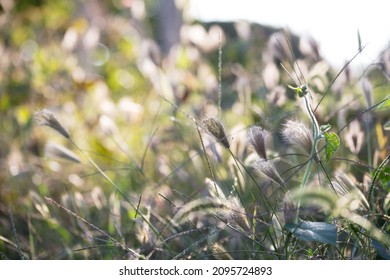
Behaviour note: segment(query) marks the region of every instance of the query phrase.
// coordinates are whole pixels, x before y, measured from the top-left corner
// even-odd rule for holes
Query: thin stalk
[[[371,149],[372,148],[371,141],[371,130],[370,128],[373,124],[371,120],[369,122],[365,121],[364,124],[365,131],[367,136],[367,148],[368,164],[371,165],[372,165],[373,161]]]
[[[45,198],[48,202],[53,204],[64,211],[77,219],[81,221],[90,227],[106,237],[108,239],[112,241],[115,245],[115,246],[119,247],[125,251],[127,251],[134,255],[134,256],[138,258],[142,258],[143,257],[132,249],[121,243],[114,238],[103,230],[89,222],[74,212],[70,210],[51,198],[45,196]]]
[[[308,179],[310,175],[312,163],[312,160],[315,155],[315,144],[317,143],[314,143],[311,151],[310,158],[308,161],[304,175],[303,179],[300,186],[300,190],[301,192],[305,189]],[[295,224],[297,224],[298,223],[300,206],[301,204],[301,198],[299,198],[297,206],[296,216],[294,220]]]
[[[219,40],[218,59],[218,115],[220,118],[221,110],[222,92],[222,35],[223,34],[219,33]]]
[[[138,206],[135,206],[133,202],[124,194],[116,183],[100,168],[98,164],[96,164],[94,160],[86,154],[86,152],[79,147],[73,140],[72,138],[68,138],[69,140],[72,144],[79,152],[83,154],[92,165],[104,178],[106,180],[115,188],[115,191],[121,195],[142,218],[150,227],[155,234],[158,235],[158,230],[154,227],[140,210]]]
[[[300,191],[304,190],[306,186],[311,173],[312,161],[316,155],[317,153],[317,143],[321,136],[320,129],[311,107],[307,98],[307,94],[303,95],[303,96],[305,103],[306,110],[310,117],[311,121],[313,125],[313,137],[314,141],[312,147],[310,155],[302,181],[300,187]],[[299,199],[298,202],[296,214],[294,221],[297,225],[299,218],[299,212],[301,203],[301,199]]]

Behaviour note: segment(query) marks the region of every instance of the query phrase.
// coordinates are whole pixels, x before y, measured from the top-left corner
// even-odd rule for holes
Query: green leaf
[[[335,225],[321,222],[314,222],[302,221],[297,224],[291,223],[285,225],[285,228],[293,234],[297,238],[304,241],[316,241],[332,245],[336,245],[337,239],[337,229]]]
[[[329,162],[334,153],[337,151],[340,145],[340,140],[337,134],[333,132],[329,133],[325,132],[324,133],[326,144],[325,150],[326,152],[326,158],[328,162]]]

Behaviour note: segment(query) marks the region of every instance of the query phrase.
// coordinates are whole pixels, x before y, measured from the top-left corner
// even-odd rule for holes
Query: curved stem
[[[306,95],[303,96],[305,102],[306,110],[308,113],[310,117],[311,121],[313,125],[313,143],[310,155],[305,171],[300,187],[300,191],[302,192],[305,188],[307,184],[310,175],[312,163],[313,158],[315,158],[317,153],[317,143],[321,135],[320,133],[320,129],[317,121],[315,117]],[[299,218],[299,213],[301,202],[301,198],[300,198],[297,205],[297,209],[294,221],[297,225]]]
[[[306,109],[311,119],[311,121],[313,125],[313,133],[314,143],[315,145],[320,135],[320,129],[317,121],[315,117],[312,109],[310,105],[306,94],[304,97],[304,98]]]

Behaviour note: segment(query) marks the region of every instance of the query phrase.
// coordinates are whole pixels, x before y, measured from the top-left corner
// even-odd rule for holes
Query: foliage
[[[372,65],[368,66],[361,77],[354,75],[353,61],[341,71],[335,70],[322,59],[315,43],[277,30],[247,23],[196,23],[187,19],[182,26],[181,41],[166,54],[161,53],[155,38],[155,7],[142,7],[144,1],[4,1],[0,18],[0,118],[0,257],[12,259],[315,259],[378,259],[390,257],[390,193],[388,144],[389,102],[389,50],[385,50]]]

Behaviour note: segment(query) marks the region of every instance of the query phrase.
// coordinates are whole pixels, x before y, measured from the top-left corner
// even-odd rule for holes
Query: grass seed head
[[[218,212],[218,215],[229,216],[232,211],[230,207],[231,206],[229,202],[218,198],[204,197],[198,198],[200,199],[193,200],[183,205],[176,213],[173,219],[175,223],[180,224],[187,222],[190,219],[197,218],[202,219],[208,215],[212,215]]]
[[[310,154],[314,142],[312,132],[303,122],[296,120],[289,119],[283,126],[282,130],[282,134],[283,138],[287,143],[292,145],[300,149],[302,149],[309,154]]]
[[[265,145],[266,139],[269,134],[269,132],[258,126],[252,126],[249,130],[249,142],[260,158],[263,159],[267,160],[266,148]]]
[[[78,163],[82,162],[81,161],[79,157],[74,153],[68,149],[63,146],[60,145],[52,142],[48,142],[45,147],[45,154],[50,157],[56,157],[61,158],[72,161]]]
[[[230,148],[230,144],[227,137],[224,129],[221,123],[217,120],[211,117],[206,119],[205,120],[204,118],[203,123],[207,131],[216,138],[218,142],[220,142],[224,147],[228,149]]]
[[[212,198],[215,198],[226,199],[226,197],[223,192],[219,185],[214,181],[209,178],[206,178],[205,181],[206,186],[209,193]]]
[[[283,215],[285,223],[286,224],[293,223],[295,219],[296,215],[297,208],[289,191],[287,191],[284,196],[283,201]]]
[[[225,217],[230,218],[230,222],[235,224],[237,228],[238,227],[241,228],[243,231],[248,233],[251,232],[251,228],[250,224],[248,220],[248,216],[245,209],[237,196],[231,194],[228,198],[228,204],[231,211],[226,213]]]
[[[51,111],[47,109],[43,109],[34,113],[34,117],[38,124],[42,126],[47,126],[53,129],[59,133],[63,136],[68,139],[70,138],[70,134],[69,133],[61,124],[57,119],[52,111]]]
[[[286,186],[285,185],[283,180],[279,174],[275,167],[271,162],[264,160],[256,160],[253,166],[257,172],[264,175],[281,186],[282,187]]]

